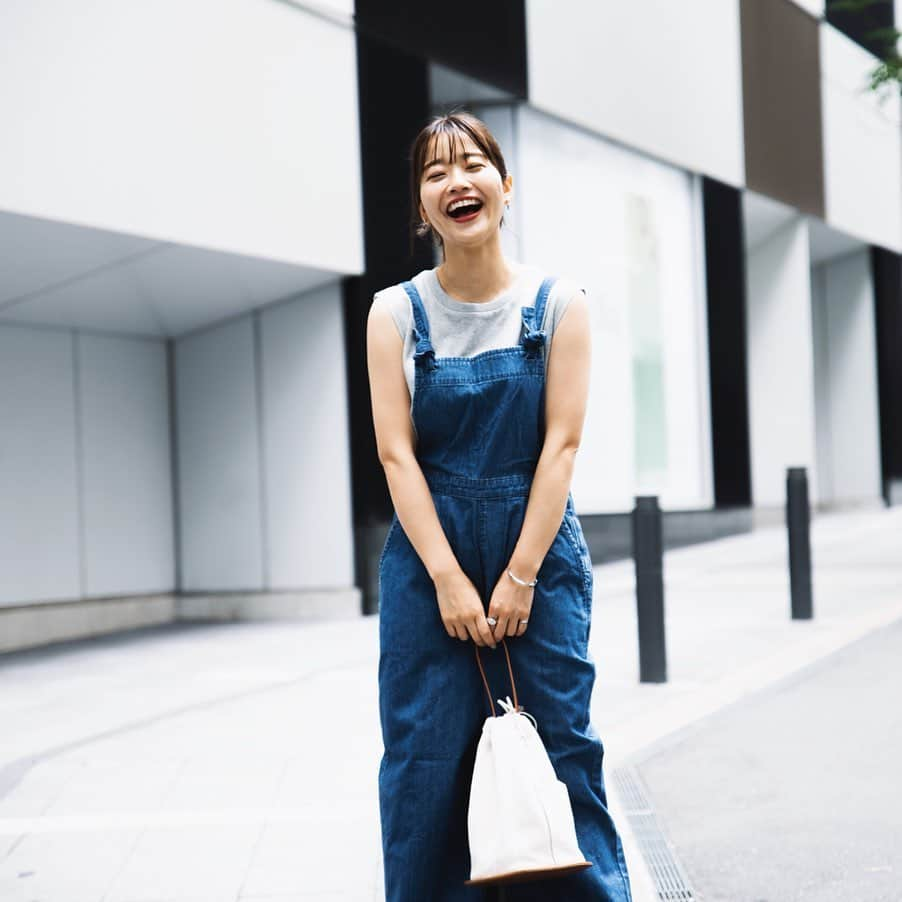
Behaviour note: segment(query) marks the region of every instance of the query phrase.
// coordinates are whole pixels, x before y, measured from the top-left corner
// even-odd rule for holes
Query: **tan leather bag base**
[[[484,885],[504,883],[515,883],[541,879],[546,876],[560,877],[572,872],[580,871],[593,865],[587,861],[580,864],[548,868],[529,869],[517,871],[491,877],[465,881],[465,885]]]

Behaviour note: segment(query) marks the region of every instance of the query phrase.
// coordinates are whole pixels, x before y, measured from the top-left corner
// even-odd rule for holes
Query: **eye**
[[[435,178],[440,177],[443,173],[439,172],[438,173],[434,173],[426,178],[430,181],[435,180]]]
[[[483,168],[484,164],[480,163],[473,163],[468,166],[468,169],[479,168]]]

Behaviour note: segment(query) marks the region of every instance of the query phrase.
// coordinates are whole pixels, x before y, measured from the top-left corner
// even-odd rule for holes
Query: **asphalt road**
[[[635,763],[664,833],[680,859],[697,898],[703,902],[791,902],[805,899],[820,902],[902,902],[902,621],[898,621],[782,681],[691,726],[649,748]]]

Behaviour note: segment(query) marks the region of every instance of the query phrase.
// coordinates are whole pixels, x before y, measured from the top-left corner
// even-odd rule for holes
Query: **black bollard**
[[[786,518],[788,533],[791,604],[791,619],[812,619],[813,615],[810,539],[810,516],[807,475],[804,467],[787,468],[786,489]]]
[[[657,496],[636,496],[636,505],[632,513],[632,536],[635,567],[639,644],[640,682],[667,682],[664,613],[662,518]]]

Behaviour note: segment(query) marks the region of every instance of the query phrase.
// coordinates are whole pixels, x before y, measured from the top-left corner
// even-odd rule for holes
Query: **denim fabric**
[[[489,707],[475,658],[474,643],[449,637],[443,628],[432,581],[395,515],[379,560],[380,626],[379,702],[384,751],[379,772],[379,792],[387,902],[488,902],[498,896],[495,888],[464,885],[469,876],[467,809],[476,745]],[[519,344],[467,357],[435,357],[424,307],[412,282],[403,283],[412,303],[417,341],[413,416],[418,438],[416,452],[441,524],[458,561],[479,592],[485,606],[512,553],[522,527],[532,479],[544,439],[545,332],[538,330],[553,278],[545,279],[532,306],[522,307],[523,330]],[[536,718],[541,736],[559,778],[568,785],[581,850],[594,867],[566,877],[507,886],[508,902],[544,902],[548,900],[632,902],[620,837],[608,811],[602,770],[603,744],[590,722],[589,705],[596,669],[588,650],[593,582],[590,555],[569,493],[564,516],[540,569],[527,631],[523,636],[507,639],[521,705]],[[482,658],[495,697],[511,694],[502,652],[482,649]]]

